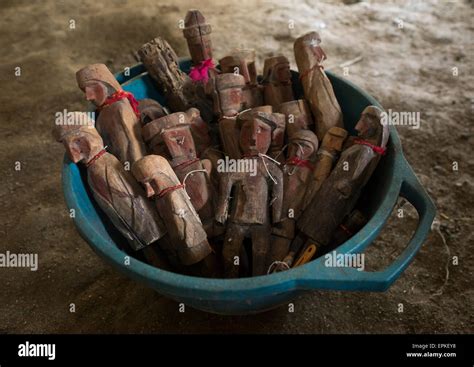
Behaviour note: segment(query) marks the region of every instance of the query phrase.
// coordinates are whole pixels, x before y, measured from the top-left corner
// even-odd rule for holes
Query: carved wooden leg
[[[291,239],[283,237],[272,235],[271,239],[270,252],[268,259],[267,266],[270,266],[273,262],[278,261],[282,261],[285,257],[288,254],[291,242]]]
[[[289,251],[291,242],[293,240],[295,231],[295,221],[292,219],[286,219],[280,223],[276,226],[272,228],[272,235],[271,240],[269,257],[267,266],[269,266],[275,261],[282,261]]]
[[[230,223],[226,232],[224,241],[222,254],[223,258],[224,270],[224,276],[227,278],[234,278],[238,277],[239,273],[239,265],[240,259],[237,263],[236,260],[239,256],[247,227],[241,225]]]
[[[252,225],[250,229],[251,230],[252,248],[252,257],[253,261],[252,266],[252,275],[254,276],[263,275],[267,273],[267,258],[269,253],[271,228],[268,224],[258,225]]]

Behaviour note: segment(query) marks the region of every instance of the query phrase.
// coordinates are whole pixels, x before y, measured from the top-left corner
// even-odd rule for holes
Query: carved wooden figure
[[[219,62],[223,73],[228,73],[239,74],[243,76],[245,81],[245,86],[242,91],[243,97],[244,109],[252,108],[263,105],[263,87],[258,84],[255,60],[255,50],[249,49],[236,49],[232,51],[231,55],[224,57]]]
[[[310,110],[306,101],[302,99],[282,103],[276,107],[275,111],[284,114],[286,117],[286,133],[289,140],[293,134],[300,130],[314,130],[314,122],[313,122]]]
[[[110,152],[116,156],[123,164],[128,163],[130,165],[135,161],[139,159],[146,154],[145,146],[141,137],[138,103],[130,92],[125,92],[107,67],[103,64],[92,64],[81,69],[76,73],[76,77],[79,88],[85,93],[86,98],[94,104],[99,109],[99,115],[96,121],[96,128],[102,137]]]
[[[282,164],[285,162],[285,155],[283,151],[285,140],[285,136],[286,122],[285,115],[278,113],[273,112],[273,106],[269,105],[262,105],[242,112],[238,117],[238,119],[245,120],[249,114],[253,114],[257,112],[262,112],[271,115],[272,121],[276,124],[276,128],[272,132],[271,142],[270,147],[268,151],[268,156],[276,160]]]
[[[191,58],[194,65],[198,65],[207,60],[212,59],[212,44],[210,36],[212,32],[211,25],[207,23],[205,18],[199,10],[189,10],[186,15],[184,22],[185,27],[183,30],[183,34],[186,39]]]
[[[198,215],[185,191],[184,187],[180,182],[167,160],[161,156],[153,155],[148,155],[133,164],[132,171],[135,178],[147,188],[147,195],[154,198],[156,207],[164,221],[178,259],[184,265],[190,265],[195,264],[201,261],[211,254],[212,250],[207,240],[207,236]]]
[[[158,102],[152,99],[145,99],[139,100],[138,108],[140,113],[140,119],[142,126],[154,120],[164,116],[168,114],[164,107]]]
[[[310,204],[323,183],[330,174],[333,167],[343,146],[345,140],[347,136],[347,131],[341,128],[333,127],[326,134],[316,155],[316,159],[314,166],[313,175],[307,183],[307,185],[302,202],[302,206],[303,210]],[[291,244],[288,254],[284,257],[283,262],[287,265],[281,264],[274,269],[277,271],[286,270],[294,264],[295,258],[304,246],[304,237],[297,237]]]
[[[243,76],[239,74],[227,73],[215,76],[214,81],[215,85],[213,97],[214,103],[214,113],[219,117],[218,126],[220,139],[224,153],[232,159],[236,159],[240,158],[239,137],[239,131],[236,125],[236,115],[243,110],[244,103],[242,91],[245,86],[245,81]]]
[[[297,223],[300,233],[308,238],[307,243],[312,243],[319,247],[328,245],[334,232],[344,219],[353,209],[360,195],[362,189],[370,178],[385,150],[389,135],[388,126],[381,123],[381,110],[374,106],[368,106],[364,110],[355,128],[358,132],[358,139],[355,140],[355,144],[342,152],[339,161],[312,200]]]
[[[146,197],[145,193],[130,172],[126,171],[116,157],[105,150],[102,139],[93,126],[94,122],[87,117],[85,113],[75,112],[76,121],[89,121],[89,125],[79,125],[57,126],[53,132],[54,137],[58,142],[62,142],[70,159],[75,163],[83,163],[87,169],[87,180],[95,200],[114,225],[127,240],[134,251],[144,250],[146,258],[154,265],[161,267],[162,259],[157,258],[151,244],[158,240],[163,239],[166,233],[166,227],[151,203]]]
[[[234,49],[229,56],[222,58],[219,62],[221,69],[223,73],[228,73],[239,74],[243,76],[245,80],[245,84],[250,85],[257,85],[257,74],[255,60],[255,50],[251,49]]]
[[[185,112],[177,112],[161,117],[150,122],[142,128],[142,135],[145,142],[146,142],[153,154],[162,155],[170,159],[171,158],[165,148],[163,140],[160,136],[163,130],[169,128],[177,126],[190,126],[191,132],[198,156],[199,156],[211,146],[211,141],[207,124],[202,120],[198,109],[194,108],[190,108]]]
[[[329,129],[322,141],[321,146],[317,153],[316,163],[312,181],[308,183],[308,188],[305,200],[306,203],[309,204],[318,190],[319,190],[324,181],[329,176],[338,157],[343,148],[344,141],[346,140],[348,133],[345,129],[334,127]]]
[[[241,125],[240,144],[244,158],[237,162],[242,169],[238,171],[222,173],[221,182],[216,211],[216,220],[220,223],[225,223],[227,219],[229,206],[231,207],[223,248],[224,272],[227,277],[237,277],[239,272],[238,258],[245,236],[250,236],[252,241],[253,275],[261,275],[266,273],[266,260],[269,249],[271,228],[270,224],[269,207],[271,202],[272,220],[274,224],[280,221],[283,195],[283,177],[280,167],[265,155],[270,146],[272,130],[277,127],[271,115],[260,111],[255,111],[254,113],[244,115],[247,117],[238,120]],[[235,185],[235,193],[231,204],[230,199],[231,191]]]
[[[276,261],[282,261],[288,253],[291,242],[295,236],[295,227],[296,221],[301,215],[305,206],[305,194],[309,183],[312,179],[314,168],[314,157],[318,149],[318,141],[317,137],[312,131],[306,130],[300,130],[292,135],[288,145],[288,159],[283,167],[284,185],[284,190],[282,210],[282,221],[273,227],[272,232],[274,236],[272,242],[271,255],[269,259],[269,265]]]
[[[214,103],[214,112],[219,118],[224,116],[233,117],[243,110],[244,104],[242,91],[245,86],[245,81],[242,75],[230,73],[222,73],[224,74],[217,75],[214,80],[215,84],[213,99]]]
[[[310,32],[298,38],[294,44],[294,51],[296,60],[305,97],[309,104],[315,120],[318,139],[322,140],[327,131],[332,127],[343,127],[343,122],[341,109],[334,93],[332,85],[325,73],[323,69],[322,62],[326,59],[326,55],[320,46],[321,38],[317,32]]]
[[[275,108],[282,103],[294,100],[290,68],[288,59],[284,56],[276,56],[265,59],[262,84],[264,87],[264,104],[271,105]]]
[[[203,223],[208,234],[212,234],[213,217],[212,192],[209,175],[210,175],[212,168],[210,160],[202,160],[197,157],[195,146],[189,125],[176,125],[171,127],[165,128],[158,134],[154,140],[161,139],[160,143],[166,147],[167,154],[170,158],[170,164],[181,183],[185,185],[185,189],[190,198],[191,202],[198,213],[200,218]]]
[[[206,122],[212,121],[212,107],[210,102],[201,91],[199,83],[194,83],[192,79],[185,73],[179,69],[178,58],[176,54],[166,40],[158,37],[143,45],[138,51],[139,57],[147,69],[151,77],[155,80],[158,90],[165,96],[167,106],[174,112],[183,111],[193,107],[199,108],[203,118]]]

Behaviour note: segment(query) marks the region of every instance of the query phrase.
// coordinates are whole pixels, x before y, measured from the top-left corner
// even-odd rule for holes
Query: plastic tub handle
[[[381,291],[388,289],[391,285],[399,276],[404,271],[420,248],[430,230],[436,213],[436,209],[432,201],[419,181],[411,168],[405,160],[404,165],[404,172],[399,195],[405,198],[414,206],[418,213],[419,219],[418,225],[410,241],[406,247],[393,263],[383,270],[371,272],[367,271],[361,271],[355,268],[327,268],[324,264],[324,257],[318,264],[316,268],[312,268],[310,272],[305,271],[305,275],[316,274],[316,277],[307,276],[303,276],[299,283],[299,288],[304,289],[319,289],[324,288],[342,290],[358,290]]]

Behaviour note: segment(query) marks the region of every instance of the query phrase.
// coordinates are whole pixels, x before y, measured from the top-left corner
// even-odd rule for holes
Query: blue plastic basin
[[[307,264],[287,271],[258,277],[235,279],[210,279],[187,276],[158,269],[132,257],[129,265],[124,265],[124,253],[116,244],[121,237],[97,206],[87,189],[83,170],[65,157],[62,172],[63,189],[68,209],[75,209],[75,224],[80,234],[97,254],[129,277],[145,284],[162,294],[192,307],[209,312],[223,314],[245,314],[261,312],[289,302],[305,291],[317,289],[337,290],[384,291],[396,280],[409,264],[426,238],[435,215],[435,206],[418,180],[404,157],[396,129],[391,125],[387,153],[382,159],[369,183],[370,191],[368,210],[371,218],[360,231],[338,248],[339,253],[361,253],[375,239],[386,223],[399,196],[406,198],[417,210],[419,217],[418,226],[405,249],[394,262],[383,270],[374,272],[359,271],[354,268],[329,268],[324,265],[324,258],[317,259]],[[375,99],[353,84],[329,72],[328,74],[343,112],[345,125],[351,132],[364,108],[369,105],[381,106]],[[143,65],[139,64],[130,69],[129,75],[119,74],[115,76],[125,90],[132,92],[137,99],[153,98],[165,104],[165,100],[157,92]],[[292,72],[295,92],[301,96],[301,88],[296,73]],[[183,60],[180,67],[187,72],[190,65],[189,60]]]

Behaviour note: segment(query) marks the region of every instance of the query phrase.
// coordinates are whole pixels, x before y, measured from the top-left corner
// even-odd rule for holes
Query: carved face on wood
[[[151,197],[168,187],[179,184],[179,181],[171,167],[166,159],[160,156],[154,155],[148,155],[135,162],[132,166],[132,172],[138,182],[142,184],[146,191],[148,197]]]
[[[276,80],[283,84],[290,84],[291,82],[291,74],[289,64],[288,62],[282,62],[275,65],[273,74],[274,74]]]
[[[300,159],[307,160],[311,160],[316,152],[317,152],[319,143],[316,134],[311,131],[307,130],[300,130],[292,135],[289,142],[288,153],[288,158],[296,157]]]
[[[297,41],[297,42],[300,40],[311,54],[314,56],[318,63],[319,63],[326,59],[326,55],[320,45],[321,43],[321,39],[320,35],[316,32],[311,32],[301,37]]]
[[[95,129],[91,129],[87,132],[81,129],[73,133],[65,135],[62,139],[62,141],[69,159],[75,163],[82,162],[87,163],[96,154],[103,148],[103,143],[102,139]]]
[[[376,145],[386,146],[385,145],[388,139],[388,125],[385,126],[381,124],[381,115],[382,111],[378,108],[374,106],[369,106],[364,109],[358,122],[355,127],[355,131],[356,129],[359,137],[368,141]]]
[[[290,66],[288,61],[286,57],[282,56],[277,56],[265,60],[264,73],[264,78],[267,82],[271,83],[284,84],[291,84],[291,77]]]
[[[103,105],[108,97],[109,93],[107,86],[103,82],[91,80],[86,82],[85,85],[84,92],[87,100],[93,103],[98,107]]]
[[[215,113],[223,116],[232,117],[242,110],[243,97],[242,90],[245,85],[244,78],[240,75],[236,75],[231,73],[227,73],[216,76],[216,88],[217,92],[214,99],[214,103]]]
[[[306,160],[310,159],[315,152],[315,148],[313,144],[305,140],[296,139],[292,139],[292,140],[289,145],[288,150],[288,156],[289,158],[296,157],[300,159]]]
[[[257,116],[255,117],[244,121],[241,127],[240,136],[240,145],[243,155],[257,155],[258,153],[265,154],[268,150],[270,146],[272,137],[272,127],[268,124],[263,121]]]
[[[194,142],[189,126],[177,126],[177,127],[166,129],[161,133],[162,137],[170,156],[174,158],[178,158],[182,157],[184,158],[191,159],[196,158],[196,151]]]
[[[156,194],[153,188],[150,183],[151,182],[143,182],[142,185],[144,187],[146,194],[147,198],[151,198],[152,197]]]
[[[333,127],[328,130],[323,139],[321,144],[322,148],[328,150],[332,150],[341,151],[343,147],[343,144],[348,134],[346,130],[338,127]]]

